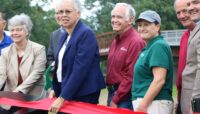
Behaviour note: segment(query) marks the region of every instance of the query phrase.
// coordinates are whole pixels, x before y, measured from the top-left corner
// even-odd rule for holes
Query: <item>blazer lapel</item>
[[[21,68],[20,70],[21,72],[20,71],[22,78],[28,75],[28,71],[30,71],[30,68],[32,63],[28,63],[28,65],[26,61],[30,62],[32,61],[26,60],[30,58],[34,59],[35,58],[30,56],[32,56],[31,52],[32,54],[31,46],[32,48],[31,41],[28,40],[26,48],[22,59],[21,64],[20,62]],[[21,69],[24,69],[24,66],[26,70],[21,71],[23,70]]]
[[[71,47],[71,41],[74,39],[70,38],[66,46],[65,52],[66,54],[67,50]]]
[[[82,22],[80,19],[77,23],[77,25],[76,25],[70,38],[66,47],[64,55],[65,55],[71,46],[71,43],[72,45],[77,36],[77,34],[74,34],[74,31],[78,32],[77,31],[79,30],[79,26],[83,25],[82,24]],[[59,43],[56,53],[56,61],[58,58],[58,54],[61,48],[64,44],[68,36],[68,34],[66,31],[62,36]]]
[[[17,50],[15,46],[13,45],[12,47],[12,51],[10,55],[11,57],[11,61],[10,59],[11,66],[12,68],[10,69],[14,68],[13,69],[15,73],[15,75],[18,79],[17,75],[18,77],[18,61]]]
[[[26,59],[30,56],[31,50],[31,44],[29,40],[28,40],[26,49],[25,50],[21,63],[22,65],[24,63]]]
[[[78,38],[76,38],[77,36],[78,35],[73,33],[76,32],[77,32],[79,28],[80,25],[81,27],[82,21],[80,19],[77,23],[77,24],[74,29],[72,34],[68,42],[65,52],[66,53],[71,46],[72,42],[75,42],[73,41]]]
[[[63,36],[62,34],[60,40],[58,44],[58,46],[56,52],[56,59],[58,59],[58,54],[60,50],[66,39],[68,34],[65,32],[64,32]]]
[[[200,26],[195,25],[197,26],[190,32],[190,35],[188,40],[188,44],[189,46],[192,39],[193,39],[200,29]]]

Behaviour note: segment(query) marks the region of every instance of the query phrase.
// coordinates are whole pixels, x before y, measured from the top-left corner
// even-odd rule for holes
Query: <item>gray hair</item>
[[[81,4],[80,0],[74,0],[75,5],[75,9],[79,12],[81,12],[82,8],[82,4]]]
[[[82,4],[81,4],[80,0],[62,0],[60,1],[61,3],[63,2],[69,2],[69,1],[74,3],[74,7],[76,9],[76,11],[81,13],[82,10]],[[61,2],[61,1],[63,1]]]
[[[127,8],[125,15],[125,16],[127,20],[131,18],[131,17],[135,17],[136,15],[135,9],[129,4],[125,3],[118,3],[115,5],[115,7],[119,6],[123,6]],[[135,23],[134,21],[133,24]]]
[[[16,15],[12,17],[12,18],[8,20],[8,30],[11,30],[13,26],[18,26],[23,25],[25,30],[29,35],[32,29],[33,25],[33,24],[29,16],[23,13],[19,14],[21,15]]]

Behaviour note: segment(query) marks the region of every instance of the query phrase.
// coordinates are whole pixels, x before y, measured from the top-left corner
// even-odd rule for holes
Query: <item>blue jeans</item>
[[[121,101],[117,104],[118,106],[118,108],[124,108],[128,109],[133,110],[132,102],[131,97],[131,93],[130,96],[129,94],[125,100]],[[109,106],[112,99],[116,91],[117,90],[113,88],[109,88],[108,90],[108,94],[107,105]]]

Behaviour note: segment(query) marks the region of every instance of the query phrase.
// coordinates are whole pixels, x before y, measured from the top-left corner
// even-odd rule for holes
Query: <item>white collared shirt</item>
[[[58,55],[58,67],[56,72],[57,74],[57,78],[58,82],[62,82],[62,62],[63,58],[66,48],[67,45],[69,41],[70,37],[71,36],[68,36],[65,42],[61,48]]]

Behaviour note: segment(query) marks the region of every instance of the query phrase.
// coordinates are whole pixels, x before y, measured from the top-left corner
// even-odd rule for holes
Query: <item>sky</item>
[[[43,4],[45,3],[40,0],[34,0],[31,2],[31,6],[33,6],[37,4],[38,2],[38,5],[42,7],[43,9],[43,10],[47,11],[54,8],[54,2],[58,1],[56,0],[48,0],[49,2],[49,4]],[[84,19],[86,19],[86,17],[88,17],[92,15],[93,14],[89,13],[91,12],[86,9],[84,7],[82,13],[81,17]],[[82,3],[83,6],[85,0],[80,0]]]

